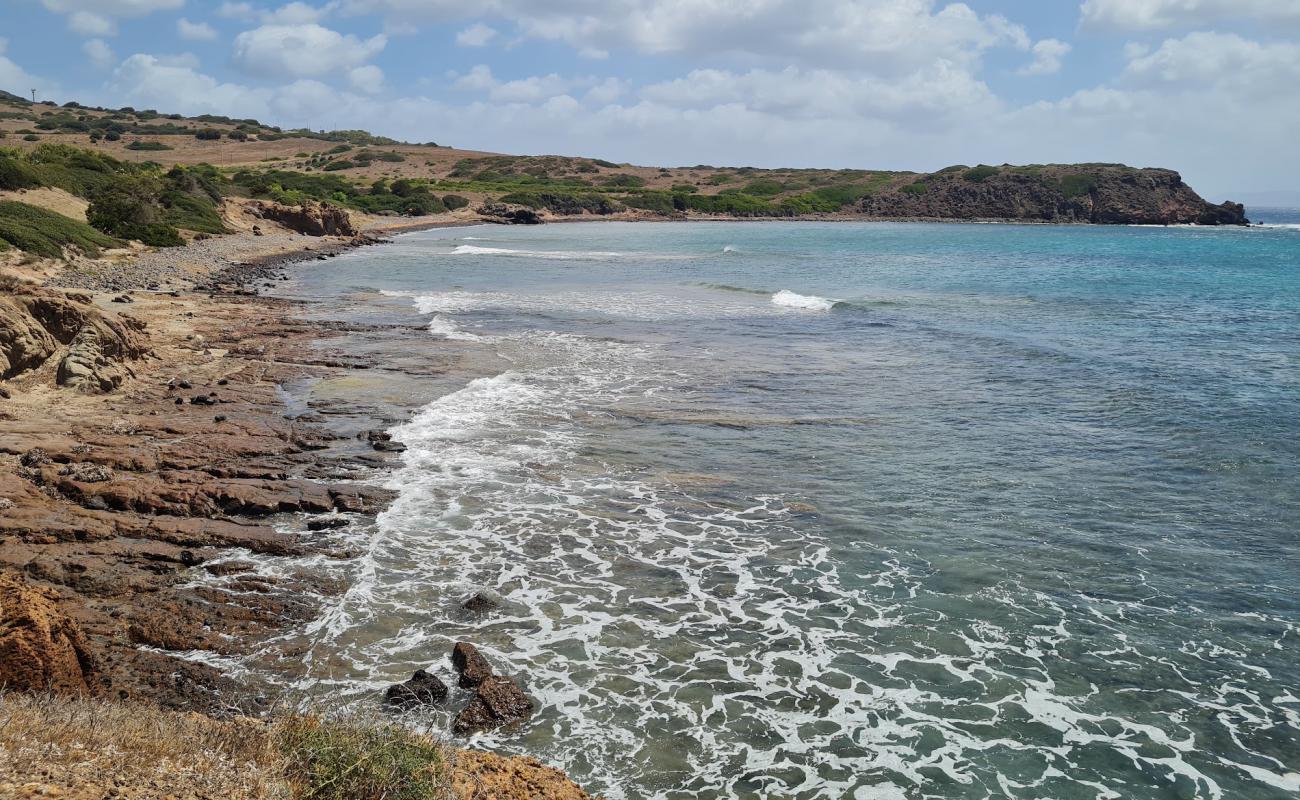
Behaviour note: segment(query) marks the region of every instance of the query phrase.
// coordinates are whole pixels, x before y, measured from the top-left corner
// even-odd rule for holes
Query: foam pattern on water
[[[1300,794],[1300,696],[1280,676],[1295,655],[1300,625],[1277,615],[1243,612],[1226,620],[1213,617],[1139,571],[1123,596],[1066,581],[1028,585],[1012,572],[977,589],[956,588],[954,571],[862,538],[851,547],[827,535],[819,513],[796,498],[755,490],[745,476],[648,471],[630,454],[619,458],[618,426],[640,414],[672,412],[700,384],[723,376],[693,372],[658,346],[541,330],[468,334],[515,366],[433,401],[392,434],[407,446],[401,468],[383,480],[400,495],[373,525],[329,534],[358,554],[351,561],[258,559],[259,570],[286,573],[304,567],[345,575],[351,587],[319,619],[255,656],[265,660],[280,646],[299,656],[298,688],[363,704],[416,667],[437,666],[456,640],[469,639],[538,698],[541,710],[524,728],[480,736],[478,745],[539,756],[609,798],[822,797],[887,798],[1283,798]],[[464,330],[463,316],[491,308],[537,313],[590,309],[647,317],[689,313],[679,302],[648,302],[644,294],[447,292],[411,296],[443,336]],[[461,599],[485,586],[503,595],[504,607],[482,619],[457,611]],[[733,305],[746,313],[783,312],[757,300]],[[446,725],[448,711],[412,723]],[[711,318],[734,306],[719,298]]]

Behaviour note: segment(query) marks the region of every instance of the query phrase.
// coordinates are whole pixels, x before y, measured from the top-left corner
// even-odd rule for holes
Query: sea
[[[382,413],[405,453],[369,478],[397,495],[377,520],[330,532],[335,551],[306,565],[336,575],[340,589],[319,599],[324,612],[231,667],[281,675],[285,687],[334,709],[376,709],[382,688],[426,667],[453,683],[446,655],[455,641],[471,641],[538,702],[530,721],[458,744],[537,757],[607,799],[850,798],[1255,799],[1300,797],[1300,209],[1254,209],[1250,228],[809,222],[598,223],[446,228],[417,233],[299,269],[279,293],[310,300],[303,313],[370,332],[328,342],[378,360],[372,375],[285,387],[311,409],[360,404]],[[420,730],[444,731],[465,694],[456,689],[448,706],[398,719]],[[478,592],[497,605],[484,614],[460,606]]]

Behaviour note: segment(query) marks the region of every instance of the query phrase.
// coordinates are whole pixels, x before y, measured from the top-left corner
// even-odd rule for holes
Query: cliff
[[[959,220],[992,219],[1058,223],[1247,225],[1242,204],[1211,205],[1188,186],[1176,171],[1152,168],[1140,169],[1119,165],[1084,164],[1017,167],[951,167],[864,197],[857,209],[871,217]]]

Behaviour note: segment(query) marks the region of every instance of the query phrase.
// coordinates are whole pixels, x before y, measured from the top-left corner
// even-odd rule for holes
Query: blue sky
[[[1300,190],[1300,0],[971,0],[965,4],[926,0],[327,0],[288,3],[179,0],[0,0],[0,88],[62,101],[256,117],[273,124],[322,128],[360,127],[404,139],[507,152],[587,155],[638,163],[934,169],[954,163],[1113,161],[1180,169],[1191,184],[1216,200],[1242,191]]]

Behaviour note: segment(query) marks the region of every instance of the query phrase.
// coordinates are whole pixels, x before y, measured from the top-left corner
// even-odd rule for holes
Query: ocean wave
[[[494,255],[521,258],[533,258],[557,260],[603,260],[622,257],[623,253],[606,251],[555,251],[523,250],[495,247],[487,247],[472,245],[458,245],[450,253],[454,255]]]
[[[773,294],[770,290],[745,287],[722,283],[702,282],[695,285],[705,288],[722,291],[767,296]]]
[[[778,306],[812,311],[827,312],[836,307],[838,301],[811,295],[801,295],[789,290],[781,290],[772,295],[771,302]]]

